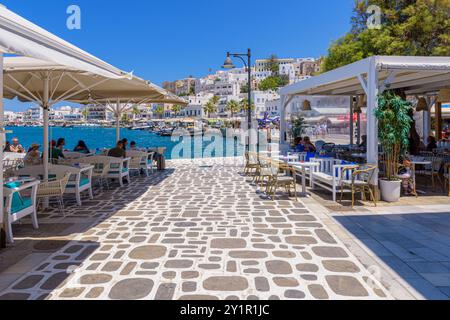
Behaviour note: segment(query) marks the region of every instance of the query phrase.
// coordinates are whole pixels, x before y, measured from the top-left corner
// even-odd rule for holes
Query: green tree
[[[85,120],[89,119],[88,118],[89,113],[88,108],[84,108],[82,111],[82,115],[84,119]]]
[[[183,109],[183,107],[179,105],[173,105],[171,108],[172,112],[176,115],[174,116],[178,116]]]
[[[136,106],[133,106],[132,110],[133,120],[134,121],[137,119],[135,118],[141,114],[141,110]]]
[[[130,119],[128,114],[126,113],[124,114],[123,114],[121,118],[121,122],[124,124],[128,124],[130,123]]]
[[[204,107],[204,110],[208,117],[209,119],[211,114],[216,112],[217,110],[217,106],[211,100],[207,102]]]
[[[241,85],[240,92],[240,93],[245,94],[243,93],[248,93],[248,84],[244,84],[246,85]]]
[[[260,82],[259,86],[259,90],[264,91],[270,91],[270,90],[274,91],[281,87],[283,87],[289,84],[289,79],[288,77],[283,75],[284,76],[272,76],[268,77]]]
[[[163,106],[157,106],[155,110],[155,112],[161,119],[162,117],[163,116],[165,111]]]
[[[239,103],[235,100],[231,100],[227,102],[226,111],[229,111],[231,113],[231,117],[233,118],[235,113],[238,113],[240,111],[240,107]]]
[[[270,76],[261,81],[258,87],[259,87],[259,90],[264,91],[275,90],[278,88],[279,82],[278,78],[273,76]]]
[[[207,113],[208,117],[209,118],[211,114],[217,112],[218,102],[219,104],[220,98],[220,97],[215,95],[206,103],[204,107],[204,111]]]
[[[353,17],[351,21],[352,27],[350,32],[332,44],[322,66],[322,71],[328,71],[374,55],[399,55],[422,56],[450,56],[450,48],[449,43],[450,35],[449,16],[450,0],[370,0],[355,0]],[[367,13],[368,5],[376,5],[382,10],[381,29],[371,29],[367,28],[367,22],[372,13]]]
[[[268,70],[271,71],[273,76],[277,76],[279,73],[279,60],[276,54],[272,54],[269,58],[268,66]]]
[[[375,111],[375,115],[379,122],[379,140],[384,150],[385,163],[386,167],[385,173],[386,175],[386,179],[390,181],[397,180],[398,168],[397,166],[400,160],[400,156],[407,151],[409,144],[409,138],[410,128],[414,120],[410,116],[410,112],[412,108],[412,104],[393,92],[395,91],[387,91],[378,97],[378,106]]]
[[[296,117],[291,120],[292,126],[291,133],[293,138],[301,137],[305,134],[306,126],[305,118],[300,116]]]
[[[248,100],[246,97],[245,99],[241,100],[239,104],[240,106],[240,110],[245,111],[243,112],[248,112],[249,107],[247,106],[249,105]],[[250,110],[251,109],[253,111],[255,110],[255,106],[252,102]]]

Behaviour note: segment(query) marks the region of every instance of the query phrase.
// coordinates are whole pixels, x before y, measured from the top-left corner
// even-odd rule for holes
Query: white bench
[[[330,158],[315,158],[309,161],[314,162],[321,164],[317,167],[312,169],[311,176],[312,180],[311,182],[313,190],[317,185],[318,186],[324,189],[332,192],[333,197],[333,201],[336,202],[337,198],[337,193],[342,191],[342,180],[350,180],[353,172],[351,169],[346,171],[346,176],[344,177],[342,176],[342,172],[344,168],[353,168],[357,169],[355,165],[343,165],[341,160]],[[344,192],[349,192],[349,190],[344,190]]]

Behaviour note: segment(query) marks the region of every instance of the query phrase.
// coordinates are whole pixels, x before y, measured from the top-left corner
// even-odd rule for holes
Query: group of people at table
[[[13,138],[11,144],[8,140],[5,145],[4,152],[12,153],[25,154],[24,161],[25,165],[39,165],[42,161],[42,156],[40,151],[41,145],[36,143],[31,144],[27,151],[25,149],[19,142],[19,138]],[[60,139],[50,141],[49,156],[52,162],[57,163],[61,159],[65,159],[65,151],[66,142],[65,138],[58,138]],[[126,138],[117,142],[116,146],[108,151],[108,156],[120,158],[126,158],[126,151],[128,147],[128,141]],[[80,140],[73,150],[73,152],[84,154],[91,154],[91,151],[83,140]],[[132,141],[129,146],[130,150],[138,150],[136,141]]]

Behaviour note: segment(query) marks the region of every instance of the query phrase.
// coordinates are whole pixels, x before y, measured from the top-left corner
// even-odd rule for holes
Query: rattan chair
[[[443,185],[443,181],[441,179],[440,175],[440,171],[442,167],[443,161],[443,159],[439,158],[432,156],[434,157],[425,158],[425,159],[430,161],[432,165],[425,165],[423,169],[416,170],[416,174],[419,175],[427,176],[431,177],[432,185],[433,190],[436,190],[436,179],[442,185]]]
[[[259,169],[260,163],[259,165],[258,157],[257,153],[253,152],[245,152],[245,161],[246,159],[244,173],[245,175],[256,174],[258,169]]]
[[[296,179],[297,173],[295,169],[287,165],[283,162],[275,160],[270,160],[270,167],[271,175],[268,182],[267,187],[267,194],[273,201],[277,191],[279,187],[284,187],[289,196],[292,196],[292,191],[294,191],[294,196],[297,202],[298,201],[296,188],[297,184]]]
[[[44,199],[49,199],[54,198],[58,202],[60,210],[64,217],[65,217],[64,205],[63,198],[66,188],[70,178],[71,174],[70,172],[67,172],[62,179],[56,180],[45,180],[40,183],[37,193],[38,204]]]
[[[355,202],[355,194],[360,191],[364,202],[366,197],[366,192],[368,192],[375,206],[377,206],[377,202],[370,184],[374,174],[377,169],[377,165],[363,165],[365,166],[344,167],[342,170],[342,177],[347,177],[347,171],[353,171],[350,179],[345,179],[341,180],[341,204],[343,200],[344,189],[348,187],[351,191],[352,199],[352,208],[354,208]]]

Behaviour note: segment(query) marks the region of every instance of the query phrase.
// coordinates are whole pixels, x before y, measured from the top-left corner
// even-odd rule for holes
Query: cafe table
[[[311,186],[312,184],[312,176],[313,168],[316,168],[320,166],[320,164],[316,162],[288,162],[288,165],[292,167],[297,170],[301,171],[302,175],[302,192],[301,196],[306,197],[310,196],[307,192],[306,187],[306,176],[307,172],[306,169],[309,168],[310,180]]]

